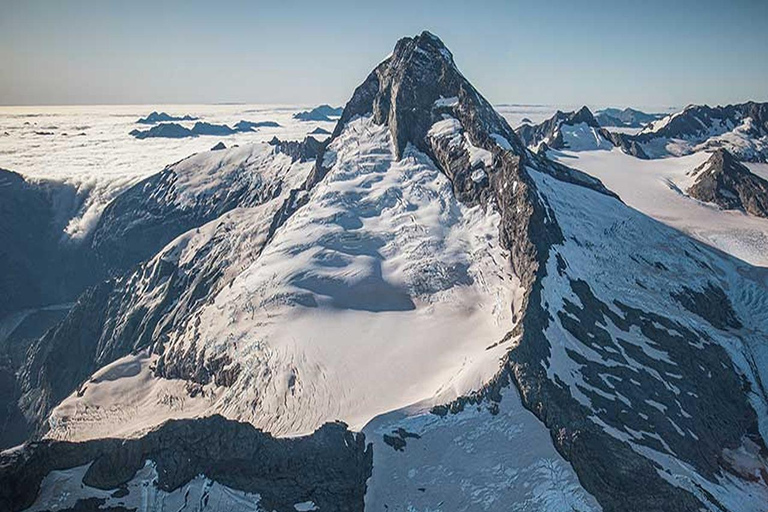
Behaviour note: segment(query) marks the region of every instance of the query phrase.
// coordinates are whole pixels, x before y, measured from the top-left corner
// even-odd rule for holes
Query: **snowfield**
[[[738,211],[722,211],[715,205],[704,203],[687,196],[685,192],[693,182],[693,176],[689,174],[709,158],[709,153],[701,152],[682,157],[653,160],[642,160],[626,154],[617,149],[586,151],[549,151],[548,155],[561,163],[578,169],[598,178],[610,189],[617,193],[625,203],[657,220],[753,265],[768,266],[768,219],[757,218]],[[765,173],[765,164],[748,164],[755,174]]]

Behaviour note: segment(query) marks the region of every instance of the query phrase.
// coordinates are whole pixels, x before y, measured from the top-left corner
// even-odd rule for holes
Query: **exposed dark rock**
[[[313,135],[329,135],[332,133],[320,127],[318,127],[308,134]]]
[[[403,451],[407,445],[407,439],[421,439],[420,435],[415,433],[409,432],[400,427],[390,433],[392,434],[384,434],[383,439],[384,443],[392,447],[396,451]]]
[[[696,178],[694,184],[686,191],[690,196],[702,201],[716,204],[724,209],[739,209],[756,216],[768,217],[768,182],[752,173],[748,168],[739,162],[726,149],[717,149],[705,163],[695,169],[692,173]]]
[[[226,125],[220,125],[197,121],[191,130],[194,135],[209,135],[224,136],[233,134],[236,131]]]
[[[321,142],[312,137],[308,136],[302,141],[282,141],[275,136],[268,143],[275,147],[276,151],[289,155],[295,161],[308,161],[316,159],[327,143]]]
[[[211,151],[215,151],[222,150],[226,149],[226,145],[222,142],[221,141],[211,148]]]
[[[710,282],[703,290],[693,290],[685,285],[679,293],[673,293],[672,296],[684,307],[688,310],[707,320],[710,324],[719,329],[740,329],[742,325],[735,312],[730,301],[722,289]]]
[[[623,152],[641,159],[649,159],[648,155],[644,151],[640,142],[637,141],[633,136],[626,134],[611,132],[604,129],[600,133],[616,147],[620,148]]]
[[[49,441],[28,444],[24,448],[0,455],[0,509],[12,511],[20,510],[33,504],[45,476],[55,469],[68,469],[93,462],[83,478],[83,485],[66,491],[87,496],[88,487],[107,490],[118,489],[125,485],[149,459],[156,464],[158,479],[155,485],[167,493],[176,490],[200,474],[230,488],[261,495],[260,507],[281,512],[294,511],[293,504],[311,500],[322,510],[346,511],[355,512],[362,510],[367,480],[372,470],[372,447],[366,447],[364,435],[352,433],[341,423],[327,423],[311,435],[297,438],[276,439],[248,424],[226,420],[219,415],[200,419],[169,421],[139,438],[125,439],[104,439],[77,443]]]

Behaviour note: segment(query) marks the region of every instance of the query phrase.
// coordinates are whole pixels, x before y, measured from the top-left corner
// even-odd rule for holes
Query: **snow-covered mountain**
[[[585,106],[577,111],[569,112],[557,111],[552,117],[537,125],[523,124],[515,130],[526,146],[539,150],[543,148],[562,149],[570,149],[576,151],[598,149],[610,149],[612,145],[608,135],[601,127],[589,109]]]
[[[768,103],[746,102],[748,103],[713,107],[705,105],[693,105],[686,107],[683,111],[673,114],[651,123],[636,135],[617,134],[617,143],[630,153],[641,158],[659,158],[685,155],[704,150],[726,149],[740,160],[752,162],[766,162],[768,158]]]
[[[169,510],[341,510],[760,511],[768,500],[768,395],[763,384],[768,377],[768,273],[634,208],[590,175],[565,165],[595,155],[635,159],[616,150],[586,108],[515,132],[458,70],[451,53],[437,37],[427,32],[401,40],[356,90],[327,141],[279,141],[199,153],[124,191],[105,211],[88,242],[98,271],[110,277],[85,292],[64,320],[33,343],[18,374],[17,427],[42,440],[0,455],[0,504],[9,509],[87,509],[101,506]],[[712,208],[713,220],[733,214]]]

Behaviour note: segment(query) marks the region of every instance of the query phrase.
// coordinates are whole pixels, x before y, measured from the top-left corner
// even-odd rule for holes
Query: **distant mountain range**
[[[517,133],[529,147],[543,142],[553,149],[593,149],[606,141],[628,153],[639,158],[651,159],[685,155],[704,150],[725,149],[740,160],[750,162],[768,162],[768,103],[749,102],[725,107],[691,106],[680,112],[652,121],[636,134],[617,133],[604,128],[586,106],[575,112],[566,113],[558,111],[553,117],[537,125],[525,124],[517,128]],[[576,134],[573,129],[581,124],[586,133]],[[565,141],[566,136],[570,138],[570,142]]]
[[[324,104],[307,111],[298,112],[292,116],[296,119],[304,121],[335,121],[338,117],[342,115],[343,107],[331,107],[330,105]]]
[[[621,109],[613,108],[607,108],[596,111],[595,118],[600,125],[604,127],[617,127],[640,128],[645,126],[666,116],[663,114],[650,114],[630,108]]]
[[[208,135],[223,136],[230,135],[241,132],[250,132],[262,127],[280,127],[278,123],[272,121],[254,122],[240,120],[233,128],[225,124],[215,124],[199,121],[194,124],[191,129],[177,123],[160,123],[147,130],[133,130],[129,133],[138,139],[153,138],[180,138],[195,137],[201,135]]]

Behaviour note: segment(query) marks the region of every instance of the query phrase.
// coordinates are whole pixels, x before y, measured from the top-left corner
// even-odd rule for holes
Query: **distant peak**
[[[589,108],[587,106],[583,106],[577,111],[570,115],[567,121],[567,124],[575,124],[584,123],[590,126],[598,128],[600,124],[598,124]]]

